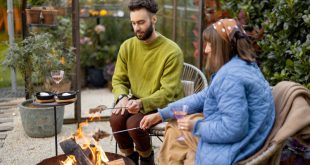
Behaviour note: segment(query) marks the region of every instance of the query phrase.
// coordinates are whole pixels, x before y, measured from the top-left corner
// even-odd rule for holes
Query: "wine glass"
[[[64,71],[62,70],[54,70],[52,71],[51,72],[51,76],[53,80],[56,84],[58,86],[59,83],[63,80],[64,76]],[[58,93],[57,90],[56,93]]]
[[[172,110],[174,115],[177,120],[184,118],[185,114],[186,116],[188,112],[188,105],[181,105],[183,106],[178,106],[172,107]],[[185,139],[185,138],[182,132],[181,133],[182,135],[178,137],[177,136],[177,141],[184,141]]]
[[[59,84],[62,80],[64,76],[64,71],[62,70],[55,70],[51,71],[51,76],[53,80],[56,84]]]

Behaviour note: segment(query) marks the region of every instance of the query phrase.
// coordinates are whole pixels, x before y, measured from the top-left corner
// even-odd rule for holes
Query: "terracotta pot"
[[[29,25],[30,24],[40,24],[41,22],[40,15],[42,10],[38,9],[26,9],[27,24]]]
[[[57,9],[57,15],[60,16],[66,16],[67,12],[65,8],[63,7],[59,7],[55,9]]]
[[[43,23],[48,25],[52,25],[56,24],[57,10],[42,10],[43,19]]]

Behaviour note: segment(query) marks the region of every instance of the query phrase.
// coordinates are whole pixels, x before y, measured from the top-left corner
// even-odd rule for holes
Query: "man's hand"
[[[123,107],[121,108],[115,109],[111,112],[116,115],[120,113],[120,111],[122,116],[126,110],[127,105],[126,107],[127,103],[128,105],[128,97],[124,97],[120,100],[119,101],[116,105],[115,107]]]
[[[149,128],[155,124],[161,121],[162,120],[159,114],[159,112],[156,112],[158,113],[154,113],[149,115],[144,116],[140,123],[140,128],[144,130]]]
[[[138,113],[142,107],[142,103],[140,99],[136,100],[129,100],[126,106],[129,113],[134,114]]]

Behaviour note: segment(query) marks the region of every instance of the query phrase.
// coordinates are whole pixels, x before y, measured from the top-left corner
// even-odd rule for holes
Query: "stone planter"
[[[48,137],[53,136],[55,135],[54,118],[54,111],[53,107],[39,107],[32,105],[33,100],[31,99],[23,102],[19,105],[19,109],[24,130],[28,136],[36,138]],[[64,106],[59,106],[61,107],[57,107],[56,111],[57,125],[57,134],[60,133],[62,128],[64,116]]]

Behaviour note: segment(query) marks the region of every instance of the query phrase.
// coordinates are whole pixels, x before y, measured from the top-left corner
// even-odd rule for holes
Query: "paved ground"
[[[18,103],[19,102],[13,101],[10,100],[12,99],[1,99],[0,102],[0,148],[2,148],[4,144],[4,142],[8,134],[8,130],[9,131],[13,130],[14,126],[13,123],[13,119],[16,114],[16,107]]]
[[[47,158],[55,156],[55,152],[54,137],[42,138],[31,138],[24,133],[17,105],[25,99],[21,98],[12,97],[6,98],[0,97],[0,165],[17,165],[21,164],[26,165],[34,165]],[[103,104],[108,106],[112,105],[113,99],[111,92],[107,89],[86,89],[82,91],[82,116],[85,117],[90,107],[91,108]],[[89,125],[84,127],[83,130],[86,134],[93,134],[93,132],[99,129],[104,131],[111,132],[111,129],[108,122],[90,122]],[[68,137],[74,133],[76,129],[76,124],[63,125],[61,132],[58,135],[58,142]],[[110,137],[100,140],[100,144],[105,152],[115,152],[115,143],[114,139],[111,135]],[[65,118],[72,118],[74,115],[73,105],[65,106]],[[156,154],[161,143],[156,137],[153,137],[153,146]],[[111,112],[106,111],[100,115],[109,116]],[[61,154],[63,153],[59,145],[58,146],[58,153]],[[1,132],[1,127],[6,129]]]
[[[15,98],[24,97],[25,92],[25,88],[23,87],[17,87],[17,89],[15,93],[12,92],[11,88],[0,88],[0,102],[7,101],[8,99],[11,100]]]

